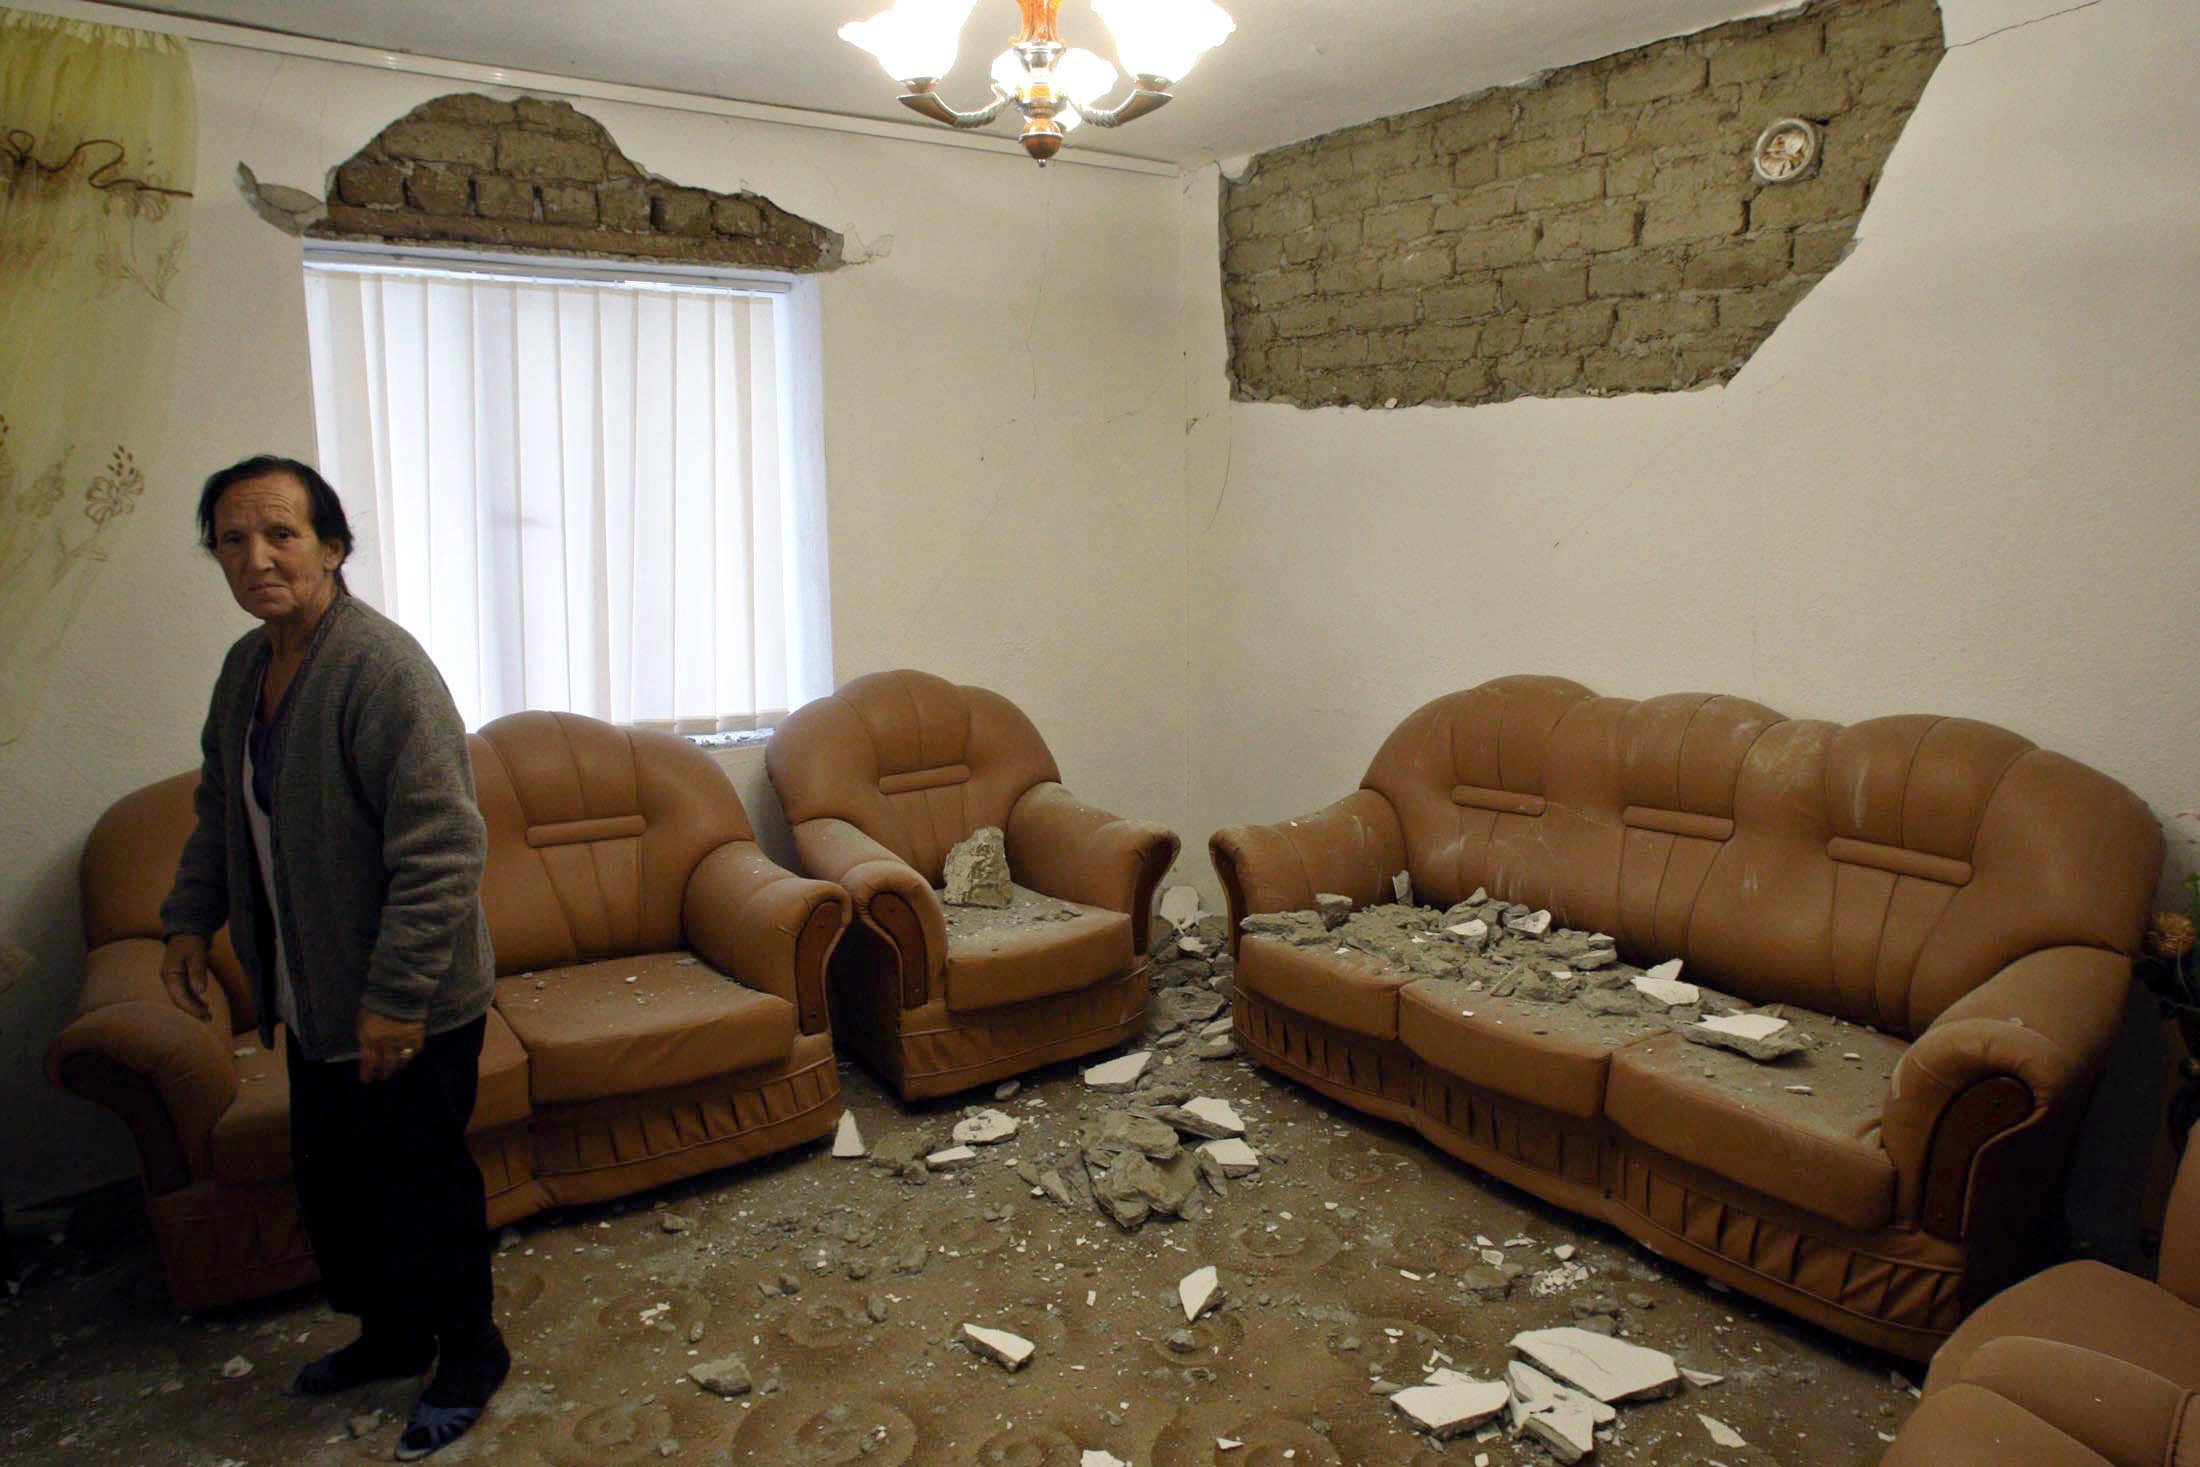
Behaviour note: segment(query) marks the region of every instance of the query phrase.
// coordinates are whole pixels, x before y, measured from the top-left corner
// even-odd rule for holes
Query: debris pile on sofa
[[[1623,961],[1611,935],[1554,927],[1551,912],[1498,900],[1481,889],[1446,910],[1391,902],[1354,910],[1348,896],[1318,893],[1314,909],[1248,915],[1241,930],[1306,949],[1361,954],[1387,970],[1458,985],[1455,997],[1464,1005],[1479,996],[1567,1008],[1573,1018],[1602,1019],[1608,1041],[1621,1044],[1668,1028],[1693,1041],[1767,1063],[1803,1053],[1818,1043],[1773,1009],[1753,1010],[1746,1002],[1681,979],[1682,963],[1675,958],[1646,970]],[[1410,883],[1401,875],[1393,888],[1410,896]]]

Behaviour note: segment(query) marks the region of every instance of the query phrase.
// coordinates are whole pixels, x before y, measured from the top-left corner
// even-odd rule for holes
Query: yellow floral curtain
[[[176,335],[196,148],[194,83],[183,41],[152,33],[0,8],[0,744],[16,739],[30,720],[56,648],[146,486],[137,453],[159,423]]]

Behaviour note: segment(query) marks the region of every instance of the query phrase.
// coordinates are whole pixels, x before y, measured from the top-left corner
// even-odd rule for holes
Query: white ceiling
[[[1779,9],[1784,0],[1225,0],[1238,32],[1201,62],[1168,109],[1111,134],[1082,129],[1071,146],[1186,164],[1232,158],[1742,16]],[[838,25],[882,10],[889,0],[136,0],[131,6],[392,51],[752,102],[922,123],[899,108],[893,85],[868,55],[837,39]],[[986,99],[985,65],[1016,33],[1014,0],[980,0],[943,93],[954,106],[975,107]],[[1110,38],[1086,0],[1066,0],[1060,24],[1065,39],[1112,57]]]

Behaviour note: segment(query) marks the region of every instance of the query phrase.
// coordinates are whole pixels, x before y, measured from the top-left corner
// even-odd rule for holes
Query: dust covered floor
[[[1615,1309],[1620,1334],[1725,1380],[1619,1410],[1592,1463],[1871,1464],[1912,1405],[1916,1370],[1758,1306],[1453,1162],[1401,1128],[1343,1109],[1233,1059],[1200,1061],[1179,1048],[1155,1052],[1160,1077],[1233,1102],[1264,1162],[1191,1220],[1159,1218],[1125,1234],[1080,1195],[1071,1209],[1035,1195],[1014,1164],[1070,1168],[1077,1124],[1127,1099],[1087,1092],[1074,1064],[1038,1072],[1005,1102],[981,1089],[963,1101],[999,1106],[1022,1126],[963,1170],[913,1186],[864,1162],[831,1159],[824,1145],[617,1204],[558,1212],[523,1222],[496,1260],[500,1315],[517,1359],[513,1378],[473,1435],[435,1460],[515,1467],[653,1462],[1078,1467],[1082,1450],[1104,1450],[1137,1467],[1321,1467],[1325,1464],[1540,1464],[1555,1460],[1531,1441],[1418,1436],[1370,1382],[1418,1384],[1431,1362],[1501,1379],[1511,1335]],[[308,1294],[183,1319],[165,1305],[149,1237],[87,1208],[71,1242],[18,1249],[23,1291],[0,1306],[0,1461],[46,1464],[329,1464],[387,1460],[415,1387],[402,1381],[311,1404],[281,1395],[293,1372],[352,1333]],[[941,1146],[966,1105],[898,1106],[859,1066],[843,1065],[847,1101],[871,1143],[916,1130]],[[1010,1330],[1037,1344],[1036,1358],[1015,1375],[952,1342],[965,1321]],[[1479,1300],[1460,1285],[1482,1262],[1479,1234],[1525,1270],[1506,1296]],[[686,1379],[690,1366],[731,1355],[743,1356],[757,1389],[725,1400]],[[1187,1326],[1176,1282],[1205,1263],[1218,1267],[1227,1302]],[[1716,1448],[1698,1412],[1732,1426],[1750,1445]],[[1570,1243],[1581,1277],[1551,1252]]]

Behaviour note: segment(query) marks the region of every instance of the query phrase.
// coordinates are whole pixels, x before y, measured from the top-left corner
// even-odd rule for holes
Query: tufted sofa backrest
[[[754,837],[731,781],[700,748],[671,733],[622,728],[577,714],[525,711],[494,720],[470,738],[478,797],[490,836],[482,891],[500,975],[683,947],[682,902],[689,877],[704,857],[726,842]]]
[[[1563,925],[1611,932],[1634,957],[1683,957],[1692,976],[1755,1002],[1794,1002],[1908,1037],[2016,957],[2047,946],[2082,945],[2133,953],[2145,923],[2162,850],[2160,828],[2137,797],[2110,778],[1986,723],[1913,714],[1845,726],[1789,718],[1741,698],[1682,693],[1638,701],[1606,698],[1565,679],[1518,675],[1442,697],[1411,714],[1385,742],[1362,781],[1398,810],[1415,885],[1425,900],[1449,905],[1483,885],[1500,897],[1549,907]]]
[[[980,827],[1004,828],[1016,801],[1035,784],[1060,780],[1053,756],[1029,719],[1003,696],[982,688],[953,685],[934,675],[910,669],[864,675],[782,720],[767,750],[768,772],[790,823],[833,817],[854,824],[937,886],[948,850]]]

